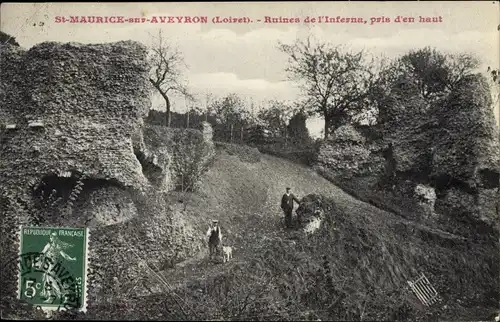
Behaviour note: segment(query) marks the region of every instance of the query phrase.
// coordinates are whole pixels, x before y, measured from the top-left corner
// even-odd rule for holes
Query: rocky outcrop
[[[416,197],[421,208],[425,211],[426,215],[433,215],[435,210],[436,193],[434,188],[426,185],[421,184],[417,184],[414,191]]]
[[[95,191],[101,189],[114,189],[113,195],[120,194],[124,202],[122,209],[127,209],[128,189],[143,191],[149,183],[133,150],[132,138],[141,128],[150,106],[150,91],[148,81],[149,66],[146,61],[147,49],[141,44],[131,41],[98,45],[66,44],[51,42],[39,44],[26,51],[13,46],[1,46],[0,115],[1,127],[0,189],[3,195],[21,201],[23,211],[40,216],[40,203],[49,198],[57,200],[57,210],[67,208],[74,225],[84,225],[93,219],[85,216],[88,211],[78,209],[70,210],[76,200],[96,206]],[[48,218],[30,218],[35,223],[57,224],[60,213],[50,209],[45,212],[54,214]],[[116,218],[129,218],[130,212],[125,215],[117,213]]]
[[[375,176],[383,171],[383,159],[380,154],[377,154],[378,150],[377,143],[368,141],[362,134],[351,125],[345,125],[340,127],[333,133],[331,138],[320,145],[316,164],[315,165],[318,170],[323,172],[326,171],[335,177],[350,178],[356,176]]]
[[[483,78],[475,76],[464,79],[451,94],[440,111],[439,118],[441,129],[433,147],[431,180],[438,191],[444,196],[443,203],[447,204],[449,200],[461,201],[462,208],[453,210],[455,214],[466,214],[471,215],[475,218],[490,223],[498,221],[498,215],[496,211],[496,200],[495,195],[500,183],[500,147],[497,134],[499,130],[496,126],[494,119],[488,85]]]
[[[476,75],[463,79],[452,92],[431,104],[423,98],[412,82],[407,80],[395,86],[383,106],[384,122],[373,127],[373,131],[380,133],[380,137],[370,141],[362,131],[351,126],[343,126],[333,133],[332,138],[322,144],[315,167],[318,171],[339,184],[347,187],[368,201],[377,200],[395,205],[393,209],[414,220],[440,222],[447,226],[450,220],[458,222],[480,222],[491,227],[498,219],[498,190],[500,183],[500,155],[498,133],[494,120],[488,86],[482,76]]]
[[[82,227],[88,226],[92,228],[90,253],[89,292],[90,301],[95,300],[98,291],[105,283],[104,263],[116,268],[111,256],[98,256],[103,252],[118,252],[110,247],[109,239],[116,238],[121,224],[130,222],[142,211],[136,204],[151,186],[134,151],[133,137],[142,131],[143,121],[150,107],[149,67],[147,61],[147,48],[139,43],[129,41],[96,45],[48,42],[37,45],[28,50],[10,46],[0,46],[2,76],[0,80],[0,156],[0,179],[1,217],[7,233],[14,237],[19,225],[36,225]],[[4,286],[3,301],[15,294],[15,272],[2,271]],[[12,252],[17,253],[16,244],[6,234],[2,234],[3,253],[2,261]],[[133,255],[122,249],[129,266],[133,264]]]
[[[162,139],[158,136],[151,137],[147,127],[150,125],[146,125],[146,128],[141,128],[140,132],[136,133],[133,138],[134,152],[142,167],[142,171],[154,188],[164,191],[168,191],[170,188],[172,180],[172,174],[169,168],[172,161],[172,156],[169,152],[169,147],[161,144]],[[145,140],[144,134],[147,136]]]
[[[0,214],[2,221],[2,263],[18,253],[16,235],[19,225],[90,227],[88,286],[88,310],[120,294],[132,292],[140,279],[149,277],[169,262],[185,258],[198,250],[203,240],[196,236],[193,228],[180,217],[179,205],[169,204],[165,193],[180,185],[185,191],[195,187],[198,179],[208,165],[214,152],[211,127],[206,123],[201,130],[172,129],[144,126],[144,120],[151,106],[147,48],[139,43],[128,41],[98,45],[43,43],[27,51],[11,46],[0,46],[2,76],[0,80]],[[16,295],[17,270],[3,270],[2,307]],[[116,276],[121,284],[117,290]]]
[[[38,180],[41,175],[57,175],[62,172],[80,173],[96,179],[113,179],[125,186],[140,188],[147,183],[132,149],[131,134],[139,127],[150,106],[150,93],[148,81],[148,66],[146,62],[146,47],[134,42],[127,42],[99,45],[63,44],[50,42],[37,45],[27,51],[9,46],[1,46],[1,62],[2,76],[0,86],[0,118],[3,124],[2,139],[2,158],[0,162],[0,186],[25,185],[33,179]]]
[[[491,106],[491,100],[487,83],[483,78],[475,77],[470,77],[461,81],[440,110],[439,122],[442,129],[439,134],[439,138],[433,146],[434,150],[432,162],[432,178],[446,177],[462,182],[472,189],[479,188],[494,188],[498,186],[500,158],[497,130]]]
[[[319,229],[321,225],[325,218],[325,209],[322,202],[323,198],[322,196],[314,194],[310,194],[302,198],[299,206],[296,211],[297,217],[300,218],[300,227],[305,233],[309,234],[313,233]]]

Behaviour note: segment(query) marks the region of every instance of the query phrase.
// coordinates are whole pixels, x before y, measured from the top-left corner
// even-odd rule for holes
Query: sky
[[[318,2],[164,3],[2,3],[0,10],[0,30],[13,35],[21,46],[27,49],[39,43],[47,41],[90,43],[104,43],[125,40],[135,40],[151,46],[153,36],[161,29],[166,37],[183,53],[187,66],[185,73],[190,89],[202,99],[207,93],[220,97],[234,92],[247,100],[262,102],[274,99],[292,102],[300,98],[301,93],[295,84],[287,81],[285,72],[287,57],[277,49],[278,42],[291,43],[296,39],[312,34],[322,41],[344,45],[354,50],[365,49],[374,54],[393,58],[410,50],[430,46],[449,53],[466,52],[477,55],[483,62],[482,69],[486,70],[487,66],[499,68],[500,32],[500,7],[497,1],[387,2]],[[122,16],[126,18],[147,18],[166,16],[183,17],[205,16],[209,23],[116,23],[112,24],[80,23],[56,23],[56,17],[65,17],[69,20],[71,16]],[[368,23],[306,23],[305,18],[320,16],[362,17]],[[307,121],[312,136],[318,136],[323,126],[323,121],[317,117]],[[224,18],[249,17],[250,23],[213,23],[212,19],[217,16]],[[292,17],[301,19],[299,23],[265,23],[265,17]],[[183,100],[175,99],[173,103],[173,111],[183,112],[187,108]],[[419,23],[419,16],[441,18],[442,22],[430,23]],[[394,22],[397,16],[416,18],[414,23]],[[157,96],[153,101],[153,107],[161,107],[163,103]],[[499,125],[499,109],[496,105],[495,114]],[[372,20],[381,22],[372,24]]]

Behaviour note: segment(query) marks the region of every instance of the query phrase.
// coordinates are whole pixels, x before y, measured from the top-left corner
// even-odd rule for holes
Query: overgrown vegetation
[[[366,52],[362,51],[354,52],[340,46],[335,46],[317,40],[309,36],[305,41],[299,40],[292,44],[279,44],[279,49],[289,57],[289,63],[286,69],[290,79],[301,85],[305,101],[304,105],[311,113],[320,115],[325,120],[324,133],[324,139],[328,138],[334,130],[344,124],[351,122],[353,118],[368,107],[368,99],[371,88],[377,80],[377,65],[374,60],[369,58]]]
[[[231,102],[239,102],[237,96],[224,101],[224,105],[218,110],[229,109],[219,118],[212,114],[205,116],[194,111],[191,112],[189,129],[200,128],[202,122],[207,120],[214,127],[214,141],[218,144],[228,143],[227,146],[238,145],[244,150],[246,145],[264,152],[283,157],[304,164],[310,164],[313,160],[318,142],[312,139],[306,126],[306,115],[300,111],[281,110],[276,106],[286,106],[281,103],[277,103],[269,110],[262,110],[257,119],[253,120],[247,113],[240,114],[240,109],[245,110],[245,105],[233,106]],[[148,124],[164,125],[165,113],[151,110],[147,119]],[[179,128],[186,128],[185,115],[172,113],[172,127]],[[283,119],[279,113],[289,113],[290,115]],[[181,130],[172,130],[172,132]]]
[[[203,174],[207,171],[210,166],[214,153],[213,143],[209,140],[205,139],[199,130],[191,129],[167,128],[148,125],[144,131],[146,140],[149,147],[155,153],[160,152],[169,156],[170,160],[165,166],[165,171],[173,174],[169,179],[173,189],[179,191],[194,191],[199,183]]]
[[[216,268],[220,273],[203,278],[191,280],[178,289],[172,289],[161,295],[154,295],[141,298],[126,297],[121,304],[129,308],[128,319],[158,319],[189,320],[201,318],[205,320],[317,320],[403,320],[422,321],[459,318],[484,319],[495,309],[498,297],[491,282],[498,268],[498,261],[494,259],[494,245],[467,244],[450,236],[439,236],[438,232],[428,231],[391,215],[375,218],[363,213],[353,214],[331,200],[318,195],[327,217],[321,228],[312,237],[299,232],[288,235],[279,231],[272,233],[249,235],[244,253],[246,259]],[[423,307],[408,287],[406,281],[416,278],[423,271],[440,294],[440,303],[430,308]],[[118,316],[119,306],[101,303],[98,308],[100,318],[112,319]],[[83,317],[89,320],[96,316],[90,314]],[[269,225],[271,221],[267,220],[260,225]],[[462,253],[467,248],[467,257]],[[192,269],[204,269],[196,266]]]
[[[20,46],[18,42],[17,43],[16,38],[2,31],[0,31],[0,45],[8,44],[11,45],[16,46]]]
[[[233,155],[238,156],[241,161],[246,162],[254,163],[259,162],[261,158],[259,150],[255,148],[243,145],[225,143],[221,142],[217,142],[215,146],[221,150],[226,151],[229,155]]]
[[[280,160],[281,171],[256,172],[261,162],[270,162],[259,151],[309,165],[314,162],[318,142],[310,138],[306,125],[307,113],[321,113],[325,119],[325,138],[342,124],[356,121],[356,117],[374,107],[378,108],[378,122],[383,123],[392,117],[390,111],[379,109],[390,100],[386,91],[396,83],[405,86],[405,78],[415,79],[416,91],[429,102],[438,101],[477,66],[477,61],[468,55],[448,56],[429,48],[411,52],[376,73],[367,62],[363,52],[349,53],[325,44],[313,46],[308,42],[281,47],[291,58],[290,72],[304,82],[309,101],[300,109],[282,102],[270,102],[270,108],[257,113],[236,94],[214,99],[205,115],[194,109],[187,114],[171,118],[169,94],[174,91],[186,96],[190,95],[185,85],[176,78],[182,74],[174,65],[182,62],[180,54],[162,42],[153,50],[156,63],[150,81],[165,99],[167,114],[150,113],[149,120],[176,127],[198,127],[202,121],[211,120],[215,125],[218,150],[238,158],[244,165],[239,168],[233,161],[223,164],[234,172],[221,173],[212,186],[201,180],[211,165],[211,153],[198,132],[191,130],[170,129],[157,133],[156,144],[168,147],[173,159],[167,168],[174,173],[174,186],[184,195],[174,202],[175,192],[166,196],[154,190],[131,193],[140,216],[129,221],[96,229],[91,247],[95,252],[89,277],[92,291],[89,313],[59,313],[55,318],[110,319],[131,319],[304,320],[416,320],[469,318],[481,319],[498,306],[498,275],[497,232],[470,240],[411,222],[413,204],[400,204],[389,194],[370,194],[360,181],[336,181],[355,196],[400,216],[363,206],[351,200],[341,202],[318,195],[327,217],[320,230],[311,236],[298,232],[287,234],[275,225],[279,218],[274,212],[281,189],[291,183],[306,191],[321,184],[297,175],[288,175],[290,164]],[[16,254],[16,241],[11,232],[16,231],[19,223],[41,223],[51,216],[64,217],[70,214],[86,189],[103,183],[72,175],[68,177],[48,176],[33,188],[34,203],[3,194],[2,241],[9,253]],[[192,255],[202,243],[205,223],[212,216],[223,217],[222,222],[231,230],[231,242],[238,243],[241,258],[201,278],[193,278],[174,289],[165,276],[174,264]],[[427,275],[441,296],[440,306],[424,309],[405,285],[423,272]],[[12,312],[21,306],[12,297],[14,286],[9,284],[2,290],[2,312]],[[249,130],[258,126],[264,129],[262,142],[255,143]],[[15,269],[2,255],[2,267],[11,278]],[[198,273],[207,269],[203,260],[189,267]],[[190,223],[178,225],[173,217],[174,212]],[[274,185],[269,189],[256,174],[269,176],[266,180]],[[41,317],[27,310],[26,316],[14,316],[30,318]],[[306,168],[293,168],[294,173],[304,173]],[[198,188],[204,184],[206,189],[198,193]],[[207,202],[207,193],[212,196],[211,203]]]

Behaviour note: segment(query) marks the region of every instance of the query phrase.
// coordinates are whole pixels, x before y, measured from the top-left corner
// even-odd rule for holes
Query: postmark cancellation
[[[85,228],[51,227],[39,227],[21,226],[19,233],[18,291],[18,298],[23,301],[47,312],[67,310],[86,311],[89,229]]]

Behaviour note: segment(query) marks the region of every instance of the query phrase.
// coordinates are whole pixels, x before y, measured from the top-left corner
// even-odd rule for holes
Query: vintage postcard
[[[2,3],[0,7],[0,269],[0,312],[3,319],[104,320],[149,320],[458,321],[500,321],[500,115],[500,6],[498,1],[377,1],[267,2],[64,3]]]

